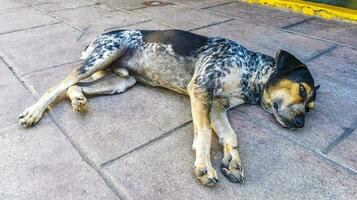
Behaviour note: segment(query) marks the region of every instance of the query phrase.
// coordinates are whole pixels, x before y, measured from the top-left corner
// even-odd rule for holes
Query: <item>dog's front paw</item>
[[[210,186],[214,186],[217,182],[218,184],[218,179],[216,171],[214,170],[212,166],[198,165],[196,166],[194,166],[194,172],[196,176],[201,182],[203,185]]]
[[[43,112],[42,110],[37,108],[36,105],[34,105],[28,108],[19,116],[18,121],[19,124],[26,128],[30,128],[31,127],[35,124],[42,118]]]
[[[230,182],[237,183],[243,183],[244,181],[244,172],[240,159],[235,156],[231,154],[226,154],[222,161],[222,174],[228,178]]]

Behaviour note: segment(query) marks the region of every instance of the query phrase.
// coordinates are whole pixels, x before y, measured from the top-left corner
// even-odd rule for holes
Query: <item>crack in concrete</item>
[[[299,25],[312,20],[317,18],[314,17],[311,17],[306,19],[290,24],[283,27],[282,28],[282,29],[286,29]]]
[[[180,129],[186,126],[192,122],[192,120],[190,120],[164,133],[159,136],[148,141],[132,149],[127,152],[120,155],[102,163],[101,166],[102,168],[106,167],[110,165],[116,161],[134,152],[143,148],[151,145],[159,141],[160,140],[170,136],[175,133],[175,131]]]
[[[133,26],[145,23],[152,21],[150,19],[148,20],[140,21],[138,22],[126,25],[118,26],[105,29],[104,31],[110,31],[115,30],[119,28],[121,28]]]
[[[335,44],[334,45],[316,53],[316,54],[309,57],[310,58],[304,59],[304,61],[305,63],[310,62],[332,51],[339,47],[339,45]]]
[[[219,22],[214,23],[203,26],[198,27],[191,29],[187,30],[190,31],[194,31],[209,27],[225,23],[231,21],[235,20],[232,18],[230,19]]]
[[[202,7],[199,9],[208,9],[218,7],[220,6],[232,4],[238,2],[236,1],[230,1],[232,2],[227,2],[215,5],[208,6],[206,7]]]
[[[86,32],[90,27],[90,25],[86,27],[83,31],[83,33],[82,31],[80,35],[77,39],[78,42],[86,33]]]

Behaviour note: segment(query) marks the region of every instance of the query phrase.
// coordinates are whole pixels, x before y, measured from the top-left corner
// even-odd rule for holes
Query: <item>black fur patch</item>
[[[208,38],[204,36],[199,35],[185,31],[179,30],[174,30],[176,29],[172,30],[156,31],[141,30],[141,31],[143,38],[142,38],[144,42],[151,43],[159,43],[163,44],[172,45],[174,52],[182,56],[189,56],[198,49],[202,47],[207,42]]]

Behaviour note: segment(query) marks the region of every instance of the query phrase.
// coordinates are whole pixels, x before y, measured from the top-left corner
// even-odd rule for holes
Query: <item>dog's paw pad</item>
[[[87,99],[83,96],[79,96],[81,97],[75,97],[71,99],[72,108],[74,112],[79,112],[77,113],[84,112],[85,112],[87,108],[87,103],[88,103]]]
[[[216,171],[211,167],[194,167],[194,172],[196,176],[201,182],[203,185],[210,186],[214,186],[217,182],[218,184],[218,179]]]

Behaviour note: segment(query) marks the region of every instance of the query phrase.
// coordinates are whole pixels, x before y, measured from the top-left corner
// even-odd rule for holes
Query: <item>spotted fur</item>
[[[264,84],[269,76],[274,70],[274,60],[272,57],[251,51],[236,42],[227,39],[219,38],[209,38],[178,30],[171,30],[167,31],[115,31],[98,36],[96,40],[82,54],[85,61],[84,69],[88,68],[95,59],[100,59],[115,50],[121,48],[122,55],[119,61],[116,62],[116,67],[120,67],[128,69],[131,74],[141,82],[150,85],[164,87],[178,92],[187,94],[187,87],[195,73],[195,82],[200,86],[207,90],[212,98],[218,97],[226,100],[228,105],[235,106],[229,102],[237,101],[239,99],[246,103],[257,104],[260,102],[261,94],[264,88]],[[180,41],[185,39],[185,43],[180,46]],[[233,87],[228,86],[235,83]],[[229,91],[225,90],[230,87]]]

